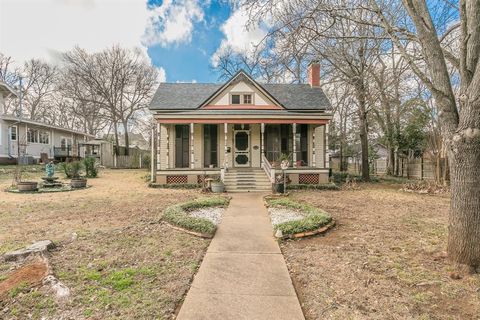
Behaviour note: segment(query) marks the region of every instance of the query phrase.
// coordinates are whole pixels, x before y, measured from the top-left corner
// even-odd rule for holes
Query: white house
[[[221,176],[229,190],[242,189],[246,191],[268,189],[268,182],[274,182],[282,158],[289,157],[290,165],[286,172],[292,184],[316,184],[328,182],[329,176],[329,164],[327,135],[329,122],[332,118],[332,109],[329,101],[320,87],[320,65],[314,61],[309,68],[309,84],[260,84],[243,71],[239,72],[224,84],[178,83],[161,83],[150,105],[150,110],[157,122],[157,180],[161,183],[197,183],[206,174]]]
[[[24,155],[26,159],[35,162],[48,159],[64,160],[67,158],[76,158],[83,157],[85,148],[80,145],[83,142],[91,139],[95,137],[89,134],[40,122],[17,117],[13,115],[4,114],[0,114],[0,164],[11,163],[15,163],[20,149],[20,155]],[[14,90],[5,83],[0,82],[0,111],[3,113],[5,100],[11,98],[16,98],[17,96]]]

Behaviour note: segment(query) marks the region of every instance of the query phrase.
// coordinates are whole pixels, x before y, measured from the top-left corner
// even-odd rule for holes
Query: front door
[[[250,167],[250,130],[234,130],[234,167]]]

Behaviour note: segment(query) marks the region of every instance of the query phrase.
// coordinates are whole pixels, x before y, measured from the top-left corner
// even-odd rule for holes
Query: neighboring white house
[[[95,137],[92,135],[36,121],[29,120],[6,114],[0,114],[0,164],[5,163],[16,163],[19,148],[21,154],[32,161],[36,162],[42,159],[49,159],[64,160],[67,158],[72,158],[83,157],[85,149],[79,144]],[[4,112],[4,103],[5,99],[17,97],[14,91],[6,83],[0,82],[0,111]]]

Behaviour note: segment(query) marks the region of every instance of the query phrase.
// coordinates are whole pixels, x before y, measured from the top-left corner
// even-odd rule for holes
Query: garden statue
[[[55,170],[54,164],[53,161],[50,161],[46,166],[46,175],[48,178],[52,178],[54,176]]]
[[[55,181],[59,178],[58,177],[54,177],[55,169],[55,167],[53,161],[50,161],[46,166],[45,168],[46,176],[42,177],[43,183],[43,188],[50,188],[61,187],[62,183]]]

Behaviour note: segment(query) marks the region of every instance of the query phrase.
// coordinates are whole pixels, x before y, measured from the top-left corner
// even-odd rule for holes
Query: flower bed
[[[293,201],[287,198],[273,198],[265,200],[268,208],[287,209],[291,210],[291,220],[276,223],[279,219],[272,217],[272,223],[277,236],[283,238],[297,238],[317,234],[325,231],[334,225],[334,222],[330,215],[322,210],[307,204],[305,204]],[[269,210],[271,215],[275,215],[276,213]],[[285,216],[284,212],[280,211],[283,216]]]
[[[190,214],[197,210],[216,207],[224,207],[228,206],[230,199],[225,197],[211,197],[207,198],[203,198],[168,207],[164,210],[162,219],[171,225],[182,229],[199,236],[206,237],[213,237],[216,230],[216,225],[213,221],[218,221],[218,219],[202,217],[197,214]]]

